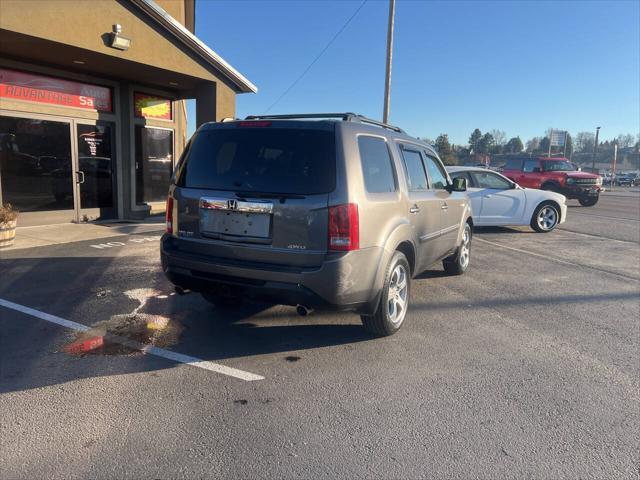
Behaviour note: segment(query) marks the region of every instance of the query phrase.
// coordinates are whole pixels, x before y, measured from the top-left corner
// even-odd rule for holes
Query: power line
[[[330,40],[322,50],[307,67],[297,78],[269,107],[263,114],[267,113],[285,96],[290,92],[293,88],[306,74],[322,56],[338,37],[346,28],[364,6],[368,0],[363,0],[359,6],[332,38]]]

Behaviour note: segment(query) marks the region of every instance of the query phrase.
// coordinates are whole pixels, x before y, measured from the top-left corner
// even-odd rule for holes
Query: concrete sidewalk
[[[152,232],[162,232],[165,228],[165,220],[163,215],[151,217],[140,222],[122,222],[88,223],[69,223],[39,226],[17,227],[14,245],[0,249],[0,253],[13,250],[67,243],[113,237],[124,235]]]

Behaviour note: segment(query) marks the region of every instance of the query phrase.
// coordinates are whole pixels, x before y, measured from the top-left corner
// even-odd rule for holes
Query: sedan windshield
[[[543,167],[544,171],[575,171],[576,169],[572,163],[568,161],[543,161]]]

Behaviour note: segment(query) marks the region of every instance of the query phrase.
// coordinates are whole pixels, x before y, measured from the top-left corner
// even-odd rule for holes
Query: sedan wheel
[[[538,232],[545,233],[552,231],[557,225],[559,221],[559,212],[556,206],[550,203],[543,203],[536,208],[531,223],[532,228]]]

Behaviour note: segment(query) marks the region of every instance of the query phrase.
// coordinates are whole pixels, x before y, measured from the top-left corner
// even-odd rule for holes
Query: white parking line
[[[263,376],[258,375],[212,362],[167,350],[153,346],[144,345],[125,338],[113,335],[107,335],[108,340],[130,347],[140,350],[144,353],[211,371],[243,380],[249,381],[264,380]],[[86,332],[92,330],[88,326],[53,315],[28,307],[5,300],[0,298],[0,306],[10,309],[77,331]]]

